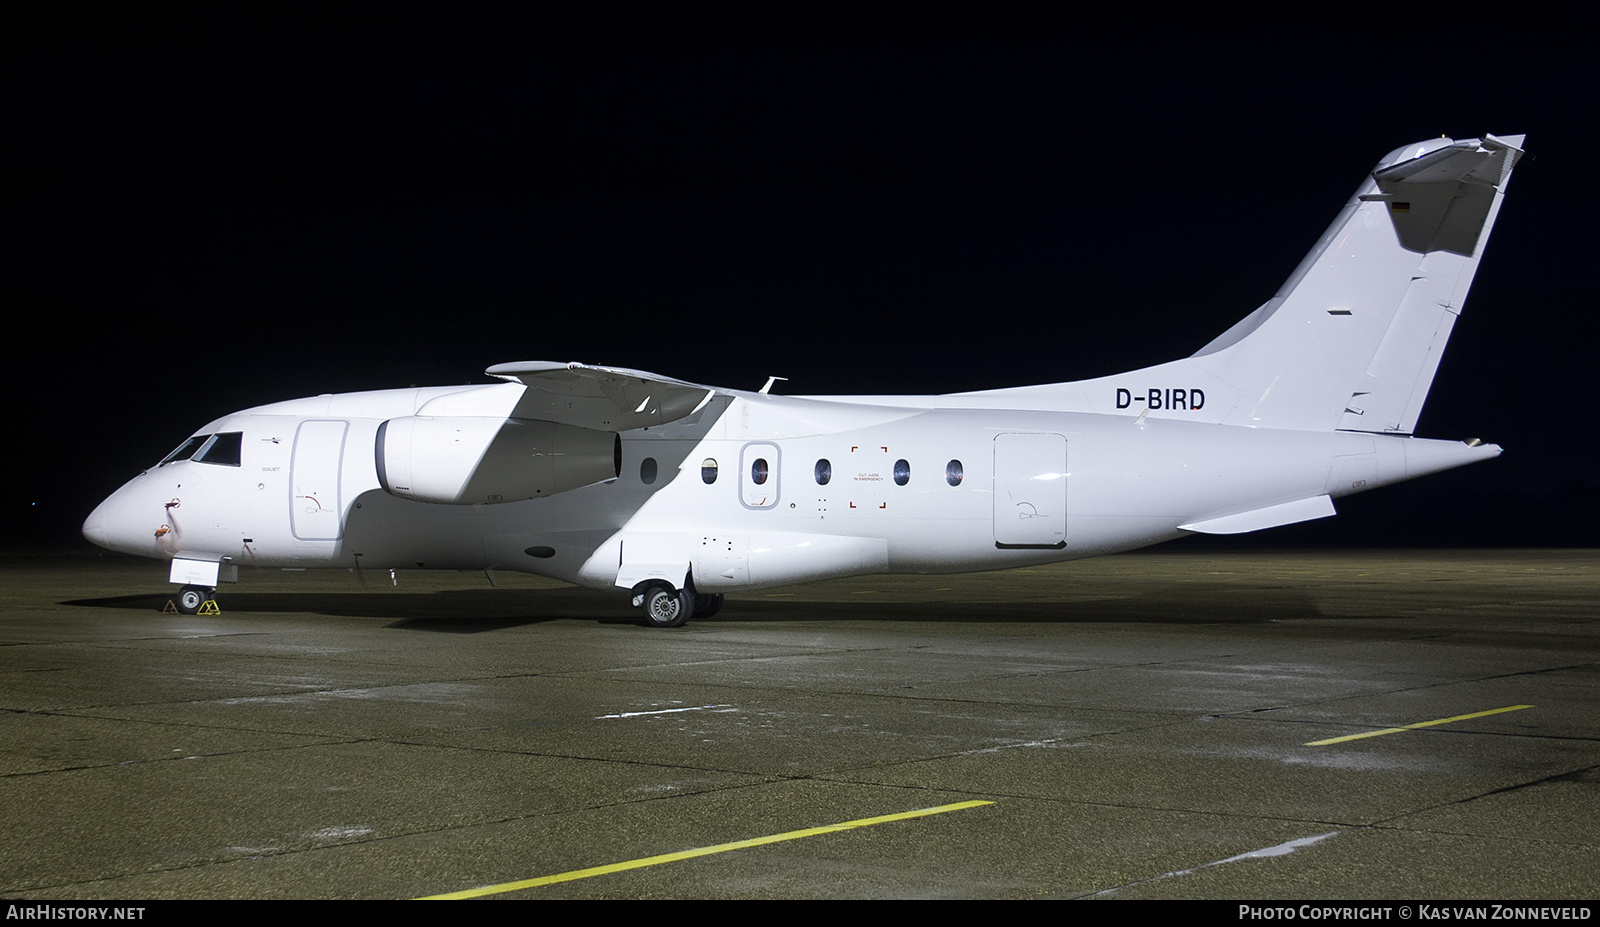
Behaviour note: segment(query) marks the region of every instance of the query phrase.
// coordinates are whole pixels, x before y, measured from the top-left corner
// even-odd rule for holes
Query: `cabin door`
[[[342,535],[342,501],[340,495],[340,476],[347,425],[347,421],[312,420],[302,422],[296,431],[292,457],[290,485],[291,526],[294,538],[301,540],[336,540]]]
[[[1058,549],[1065,547],[1067,498],[1066,439],[1060,434],[1007,433],[996,436],[993,505],[995,542],[999,548],[1035,548]]]

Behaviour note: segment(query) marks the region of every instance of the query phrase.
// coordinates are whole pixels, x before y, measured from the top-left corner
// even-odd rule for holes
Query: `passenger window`
[[[817,460],[814,472],[817,485],[827,485],[831,480],[832,470],[830,461],[826,458]]]
[[[947,463],[946,470],[946,479],[948,484],[952,487],[959,486],[964,478],[964,469],[960,460],[956,459],[952,459]]]
[[[658,474],[658,466],[654,458],[648,457],[641,462],[640,469],[640,478],[642,483],[646,485],[651,485],[656,481]]]
[[[718,470],[718,465],[716,460],[711,458],[706,458],[702,463],[701,474],[703,482],[707,484],[712,484],[716,481]]]
[[[242,442],[242,433],[218,433],[195,455],[194,460],[201,463],[237,467],[241,465]]]
[[[764,458],[758,458],[752,463],[751,474],[752,482],[756,485],[765,485],[769,474],[768,463]]]
[[[893,470],[893,479],[896,485],[903,486],[907,485],[910,475],[910,469],[908,461],[904,459],[900,459],[895,462]]]

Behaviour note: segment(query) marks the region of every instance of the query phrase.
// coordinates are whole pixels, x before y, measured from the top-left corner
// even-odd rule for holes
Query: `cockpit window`
[[[232,466],[237,467],[241,465],[242,432],[217,433],[193,458],[197,462],[216,465]]]
[[[209,435],[197,435],[189,438],[159,462],[158,466],[190,459],[202,463],[236,467],[241,465],[242,433],[234,432]]]
[[[200,447],[211,439],[213,435],[196,435],[187,439],[159,462],[158,466],[178,461],[190,459]]]

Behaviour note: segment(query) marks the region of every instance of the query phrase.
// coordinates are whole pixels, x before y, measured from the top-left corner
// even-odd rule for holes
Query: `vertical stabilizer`
[[[1247,426],[1411,434],[1454,323],[1460,312],[1500,206],[1510,174],[1522,152],[1523,136],[1455,141],[1447,138],[1407,145],[1384,158],[1274,298],[1199,351],[1188,362],[1239,391],[1220,421]]]

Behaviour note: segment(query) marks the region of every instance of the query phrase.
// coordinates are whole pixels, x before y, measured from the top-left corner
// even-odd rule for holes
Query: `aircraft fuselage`
[[[700,565],[693,578],[698,589],[756,588],[816,578],[878,572],[964,572],[1087,557],[1153,544],[1187,534],[1180,526],[1239,511],[1367,489],[1495,453],[1456,442],[1353,433],[1261,429],[1125,415],[993,409],[916,408],[750,394],[713,404],[696,424],[677,423],[620,433],[620,467],[610,479],[543,498],[493,504],[442,505],[399,498],[381,488],[376,460],[378,427],[452,391],[410,389],[296,400],[229,415],[206,426],[199,434],[240,434],[238,464],[180,460],[142,472],[97,509],[86,530],[107,547],[142,556],[217,559],[266,566],[517,570],[602,589],[615,586],[635,546],[651,546],[650,556]],[[462,388],[460,393],[518,392],[520,385]],[[842,421],[843,429],[822,430],[817,423]]]

